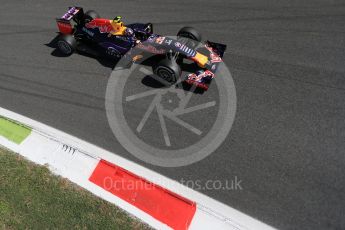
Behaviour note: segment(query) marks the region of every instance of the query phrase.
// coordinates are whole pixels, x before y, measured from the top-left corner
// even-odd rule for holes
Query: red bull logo
[[[106,19],[95,19],[85,25],[87,29],[88,28],[92,28],[90,29],[97,28],[98,28],[101,34],[102,33],[111,33],[113,30],[113,28],[111,24],[110,20]]]
[[[213,63],[217,63],[222,62],[222,60],[220,56],[215,53],[214,52],[213,48],[211,46],[205,45],[205,46],[210,52],[210,56],[212,64]]]

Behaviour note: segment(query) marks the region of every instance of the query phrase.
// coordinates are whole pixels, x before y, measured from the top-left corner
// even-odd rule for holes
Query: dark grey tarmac
[[[69,1],[11,1],[1,1],[0,16],[0,106],[24,115],[76,136],[136,162],[176,180],[229,180],[237,176],[242,182],[243,190],[207,190],[201,192],[279,229],[345,229],[345,31],[345,1],[310,0],[290,1],[277,0],[265,1],[261,0],[163,1],[93,1],[89,0],[74,2],[87,9],[94,9],[109,19],[121,14],[125,22],[153,22],[156,33],[172,35],[182,26],[189,25],[198,28],[208,40],[228,44],[225,62],[232,72],[237,92],[237,113],[232,129],[226,140],[212,155],[193,165],[177,168],[162,168],[145,164],[128,153],[114,137],[107,122],[104,103],[106,84],[112,70],[110,62],[78,54],[67,57],[59,57],[49,45],[57,30],[54,18],[63,14],[67,6],[74,4]],[[133,116],[139,112],[133,107]]]

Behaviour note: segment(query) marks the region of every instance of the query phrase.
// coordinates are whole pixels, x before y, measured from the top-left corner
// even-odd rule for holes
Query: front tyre
[[[194,28],[192,27],[185,27],[181,28],[177,34],[178,37],[182,37],[191,39],[196,41],[201,42],[202,38],[201,33]]]
[[[164,82],[161,82],[166,84],[164,85],[171,85],[176,83],[181,74],[181,70],[180,66],[176,63],[176,61],[166,58],[161,61],[155,66],[153,68],[154,73]]]
[[[71,35],[61,35],[57,43],[58,50],[65,55],[69,56],[69,55],[73,54],[76,50],[77,44],[76,39]]]

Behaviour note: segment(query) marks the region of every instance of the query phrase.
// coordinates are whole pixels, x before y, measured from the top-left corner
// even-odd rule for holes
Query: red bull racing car
[[[185,82],[207,91],[212,80],[215,76],[216,71],[226,49],[226,45],[207,41],[201,45],[201,35],[197,30],[191,27],[183,27],[177,34],[176,38],[158,35],[153,33],[153,25],[150,23],[137,23],[124,25],[120,17],[116,17],[111,20],[102,18],[94,11],[88,11],[84,13],[83,7],[70,7],[68,11],[61,17],[56,19],[60,35],[57,44],[58,49],[65,55],[71,55],[82,44],[96,45],[106,54],[112,57],[119,58],[125,57],[130,59],[134,62],[143,56],[137,55],[133,50],[140,50],[160,57],[156,64],[152,67],[155,74],[169,84],[175,84],[181,75],[181,68],[179,64],[181,60],[188,59],[194,62],[198,67],[196,72],[185,77]]]

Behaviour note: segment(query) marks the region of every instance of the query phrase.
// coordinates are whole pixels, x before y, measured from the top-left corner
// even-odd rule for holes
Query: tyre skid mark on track
[[[14,81],[7,80],[9,83],[18,85],[19,84],[23,84],[21,85],[27,86],[27,84],[31,84],[39,87],[40,86],[45,87],[58,91],[62,92],[66,93],[65,92],[79,96],[82,96],[89,99],[90,100],[96,100],[101,103],[104,103],[104,97],[99,97],[91,95],[84,93],[71,90],[62,88],[60,87],[54,86],[47,84],[31,80],[25,79],[12,75],[1,73],[0,74],[0,78],[3,77],[14,79]],[[27,83],[22,83],[22,82],[26,82]],[[65,95],[67,94],[62,94]]]
[[[310,20],[327,18],[338,17],[345,17],[345,15],[343,14],[321,14],[319,15],[303,15],[281,16],[263,17],[241,18],[226,19],[208,20],[195,20],[177,21],[159,22],[155,22],[152,24],[159,25],[176,25],[189,24],[193,25],[202,24],[216,24],[233,22],[234,23],[248,21],[260,21],[285,20],[283,21],[290,20],[294,21],[299,20]]]
[[[17,94],[22,94],[31,96],[46,100],[52,100],[58,102],[60,102],[64,104],[68,104],[80,107],[87,108],[104,112],[105,110],[105,108],[96,106],[92,106],[88,104],[84,104],[79,102],[75,102],[69,101],[65,99],[58,98],[46,95],[36,94],[38,93],[27,92],[22,90],[18,90],[9,88],[7,88],[0,86],[0,90],[2,90],[16,93]]]
[[[15,35],[21,35],[30,34],[43,33],[47,33],[56,32],[56,30],[50,29],[46,29],[44,30],[38,30],[24,31],[20,31],[6,32],[0,33],[0,36]]]
[[[8,66],[21,67],[33,69],[38,70],[36,69],[45,70],[49,70],[55,72],[60,72],[75,73],[79,74],[96,76],[100,76],[104,77],[105,75],[106,74],[102,74],[95,72],[80,71],[80,69],[76,70],[63,69],[59,68],[54,68],[38,65],[26,65],[14,63],[0,63],[0,66]],[[0,55],[0,59],[3,59],[8,60],[8,57],[1,57]],[[106,75],[107,79],[108,77],[108,75]]]

